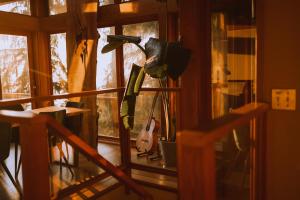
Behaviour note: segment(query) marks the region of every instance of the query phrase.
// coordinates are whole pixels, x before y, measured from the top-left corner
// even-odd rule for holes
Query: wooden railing
[[[0,121],[4,121],[12,123],[16,123],[20,125],[20,136],[22,156],[23,186],[23,196],[24,200],[31,200],[50,199],[49,171],[48,164],[49,166],[48,151],[48,129],[50,129],[74,148],[75,150],[80,152],[93,162],[122,183],[128,188],[137,194],[143,199],[152,199],[151,195],[138,185],[120,169],[116,167],[100,155],[99,155],[97,151],[91,147],[78,137],[49,116],[41,115],[35,115],[30,112],[21,112],[2,110],[0,112]]]
[[[98,90],[94,90],[78,92],[61,94],[56,95],[42,96],[32,97],[26,98],[14,99],[0,100],[0,106],[5,106],[19,104],[26,103],[30,103],[47,101],[51,101],[59,99],[63,99],[77,97],[82,97],[98,95],[112,93],[120,92],[124,92],[125,88],[123,87],[118,87],[120,88],[104,89]],[[140,92],[141,91],[163,91],[176,92],[180,91],[180,88],[141,88]]]
[[[215,120],[208,124],[204,130],[185,130],[177,133],[177,147],[179,191],[180,200],[216,200],[216,166],[215,143],[230,133],[231,133],[234,128],[251,123],[255,131],[252,131],[251,138],[252,143],[250,155],[251,157],[250,184],[250,199],[264,200],[264,165],[265,159],[264,155],[265,151],[264,141],[265,133],[265,128],[266,112],[268,109],[268,105],[263,103],[252,103],[235,110],[230,114],[222,118]]]

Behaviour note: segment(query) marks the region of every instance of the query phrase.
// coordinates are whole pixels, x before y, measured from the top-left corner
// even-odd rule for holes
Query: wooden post
[[[264,113],[263,115],[257,118],[256,138],[255,143],[256,141],[255,148],[255,162],[253,167],[255,168],[254,175],[253,173],[254,179],[253,185],[252,199],[262,200],[267,199],[266,192],[266,184],[267,176],[266,178],[267,161],[266,157],[267,145],[266,147],[267,132],[266,128],[267,122],[267,113]]]
[[[188,2],[185,0],[179,0],[180,31],[184,46],[192,51],[192,55],[190,60],[189,65],[181,77],[181,81],[180,110],[181,115],[180,120],[180,129],[192,129],[205,126],[205,125],[211,118],[211,53],[210,51],[211,47],[210,26],[211,20],[209,4],[209,0],[191,0]]]
[[[45,122],[38,117],[36,117],[26,123],[22,123],[20,127],[20,136],[22,156],[23,185],[24,185],[23,192],[24,190],[24,200],[45,200],[50,199],[49,169],[48,162],[49,162],[48,155],[48,137],[47,128]]]
[[[33,67],[29,69],[31,69],[30,75],[34,75],[30,79],[33,80],[32,89],[32,94],[38,96],[47,96],[52,94],[51,72],[50,47],[49,33],[39,31],[33,32],[33,38],[32,43],[28,46],[32,48],[33,56]],[[48,3],[45,1],[35,0],[31,0],[31,10],[32,16],[41,18],[48,16]],[[40,107],[45,106],[49,106],[50,100],[46,102],[36,102],[36,106]]]
[[[179,186],[178,184],[179,192],[179,200],[216,200],[216,175],[215,152],[213,144],[203,146],[189,145],[188,139],[184,138],[186,133],[184,131],[177,134],[177,158],[178,174]],[[192,134],[200,135],[196,133]]]

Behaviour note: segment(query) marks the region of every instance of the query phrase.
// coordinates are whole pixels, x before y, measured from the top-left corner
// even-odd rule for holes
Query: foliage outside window
[[[105,28],[99,28],[98,31],[100,37],[98,41],[97,58],[97,68],[96,85],[97,89],[113,88],[117,88],[116,65],[116,52],[114,51],[104,54],[101,53],[101,50],[107,42],[107,35],[115,34],[115,27],[107,27]],[[114,137],[118,137],[118,106],[117,97],[116,93],[111,93],[109,94],[97,95],[97,103],[99,116],[98,125],[98,134],[101,135]]]
[[[0,59],[1,75],[2,97],[4,99],[12,99],[24,97],[30,97],[30,86],[28,56],[27,42],[27,38],[28,37],[24,36],[4,35],[0,34]]]
[[[3,1],[5,2],[0,1],[0,11],[10,12],[15,13],[29,15],[31,14],[30,9],[30,0],[17,0],[13,1],[13,0],[11,1]]]
[[[147,41],[148,41],[150,37],[157,38],[159,37],[159,25],[157,21],[152,21],[154,22],[149,22],[134,24],[127,25],[123,26],[123,35],[137,36],[141,36],[142,40],[140,44],[142,46],[144,46]],[[124,70],[125,82],[127,83],[130,73],[133,62],[134,63],[140,66],[144,65],[145,60],[145,56],[143,52],[136,46],[131,44],[125,44],[124,47]],[[159,84],[157,79],[152,78],[147,75],[143,84],[143,87],[159,87]]]
[[[99,0],[99,5],[102,6],[107,5],[114,4],[114,0]]]
[[[135,139],[141,131],[147,121],[148,117],[151,107],[153,99],[155,94],[148,92],[141,92],[137,99],[136,105],[135,116],[134,128],[131,132],[131,137]],[[148,22],[136,24],[132,24],[123,26],[123,34],[133,36],[141,36],[142,40],[141,44],[143,47],[150,37],[157,38],[159,37],[159,25],[157,21],[152,22]],[[124,70],[125,82],[127,83],[130,73],[132,64],[134,63],[141,66],[145,63],[145,56],[139,48],[134,45],[130,44],[124,44]],[[143,87],[159,87],[158,79],[153,79],[147,75],[143,84]],[[154,112],[154,115],[157,120],[160,121],[161,108],[160,105],[160,101],[158,98]]]
[[[0,34],[0,65],[1,87],[2,95],[1,93],[2,99],[14,99],[30,97],[30,83],[29,68],[28,57],[27,40],[27,36],[4,35]],[[24,104],[25,108],[29,108],[31,104]]]
[[[67,12],[67,5],[66,0],[49,0],[49,9],[50,15],[54,15]]]
[[[67,70],[66,39],[66,33],[60,33],[58,34],[51,34],[50,37],[51,57],[52,74],[53,94],[60,94],[67,93],[68,89],[67,84]],[[60,99],[59,100],[55,100],[55,105],[63,105],[66,100]]]

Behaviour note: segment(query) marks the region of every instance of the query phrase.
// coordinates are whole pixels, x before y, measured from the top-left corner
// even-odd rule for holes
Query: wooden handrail
[[[77,97],[90,96],[104,94],[119,92],[123,91],[126,89],[124,87],[120,87],[118,88],[108,89],[94,90],[86,91],[71,93],[62,94],[45,96],[40,96],[27,98],[15,99],[0,100],[0,106],[7,106],[17,104],[28,103],[46,101],[52,101],[58,99],[63,99]],[[141,91],[162,91],[175,92],[179,92],[181,88],[141,88]]]
[[[216,174],[215,151],[214,143],[229,134],[234,128],[248,124],[254,119],[255,119],[261,122],[260,126],[263,126],[265,122],[265,114],[267,111],[269,106],[264,103],[251,103],[233,111],[232,113],[219,119],[214,120],[207,124],[203,130],[184,130],[177,133],[177,156],[179,195],[181,200],[216,200]],[[256,162],[261,158],[260,152],[264,152],[261,146],[255,144],[255,148],[253,156],[255,160],[254,161],[253,171],[251,171],[251,182],[252,186],[257,187],[257,176],[261,174],[263,169],[259,168],[260,163]],[[264,133],[257,133],[253,136],[255,140],[262,140]],[[255,199],[256,194],[251,194],[251,199]],[[258,144],[262,145],[262,141],[254,141]],[[254,189],[253,191],[259,192]]]
[[[131,189],[136,193],[145,199],[152,199],[151,195],[142,188],[135,183],[131,178],[120,169],[116,167],[108,161],[102,156],[93,148],[76,135],[71,132],[71,131],[64,127],[55,120],[52,118],[48,116],[43,116],[49,128],[50,128],[60,137],[73,147],[84,155],[98,166],[102,168],[111,175],[122,183],[126,185],[129,189]]]
[[[12,123],[20,123],[20,135],[22,155],[22,161],[24,193],[24,200],[29,200],[50,199],[49,173],[48,168],[48,133],[47,129],[50,129],[60,137],[61,137],[69,144],[84,155],[90,160],[103,169],[108,173],[144,199],[152,199],[152,196],[131,179],[131,178],[120,169],[116,167],[99,154],[96,150],[91,147],[81,139],[70,131],[64,127],[51,117],[44,115],[35,115],[30,112],[22,112],[2,110],[0,112],[0,121],[4,121]]]

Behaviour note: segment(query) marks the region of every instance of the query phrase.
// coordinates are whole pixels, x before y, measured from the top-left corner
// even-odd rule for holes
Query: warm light
[[[123,3],[125,4],[121,4],[119,5],[120,13],[137,13],[138,9],[137,5],[132,3]]]
[[[96,13],[97,11],[97,6],[98,8],[97,3],[98,2],[89,2],[91,3],[86,3],[84,9],[84,13]]]

